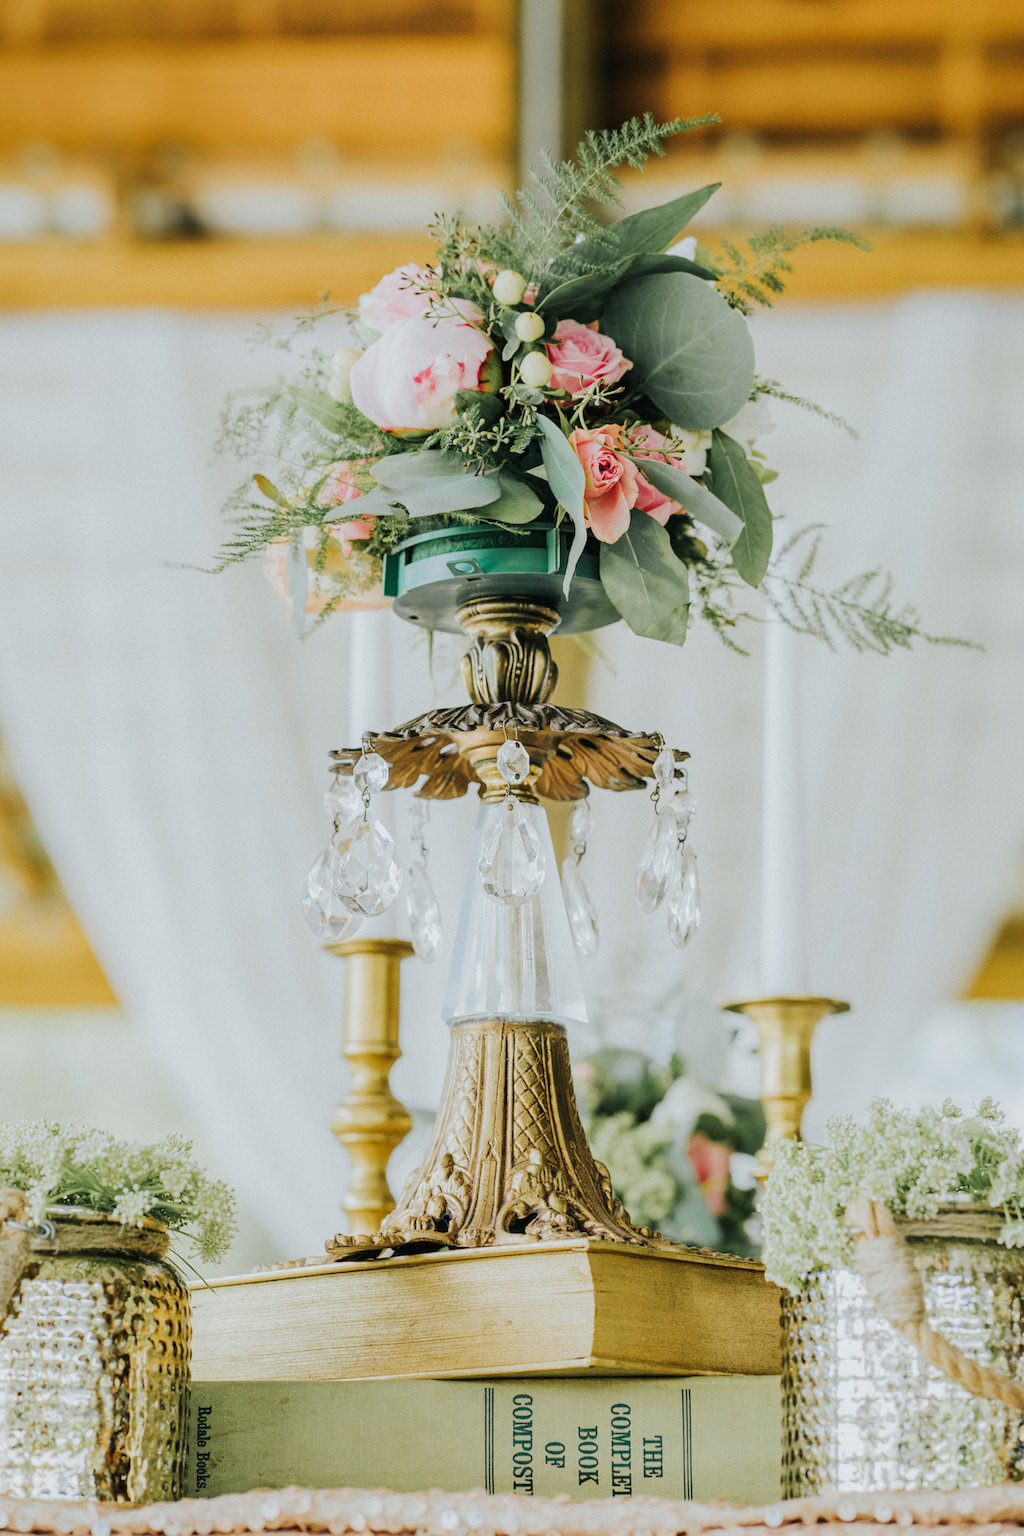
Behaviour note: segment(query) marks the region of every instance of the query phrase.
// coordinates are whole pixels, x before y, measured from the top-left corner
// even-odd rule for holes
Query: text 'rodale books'
[[[196,1382],[192,1391],[186,1495],[212,1496],[263,1487],[382,1487],[398,1492],[426,1490],[507,1492],[586,1499],[640,1494],[749,1503],[773,1502],[780,1493],[780,1398],[778,1377],[589,1378],[499,1379],[492,1381]]]

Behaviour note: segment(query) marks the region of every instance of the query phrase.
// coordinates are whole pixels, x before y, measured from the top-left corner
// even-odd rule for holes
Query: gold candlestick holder
[[[761,1182],[769,1173],[774,1160],[773,1145],[781,1139],[800,1138],[803,1112],[812,1092],[811,1044],[817,1025],[825,1016],[849,1012],[849,1003],[823,997],[798,995],[755,999],[725,1004],[725,1010],[743,1014],[755,1022],[760,1036],[761,1099],[766,1118],[766,1139],[758,1155],[756,1174]]]
[[[411,1130],[411,1117],[392,1091],[389,1080],[391,1068],[401,1053],[399,1041],[399,975],[401,960],[414,952],[408,941],[385,938],[358,938],[323,946],[328,952],[346,960],[342,1051],[351,1071],[351,1087],[332,1115],[331,1128],[350,1156],[350,1177],[341,1204],[353,1232],[377,1231],[396,1205],[387,1180],[387,1166],[392,1152]]]

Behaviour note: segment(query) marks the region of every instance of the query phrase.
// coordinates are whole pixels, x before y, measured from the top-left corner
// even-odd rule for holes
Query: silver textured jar
[[[188,1288],[163,1258],[168,1246],[167,1229],[148,1219],[142,1228],[123,1228],[116,1219],[96,1212],[59,1207],[48,1212],[55,1232],[53,1239],[34,1238],[29,1262],[0,1333],[0,1494],[25,1498],[59,1497],[124,1502],[147,1502],[180,1497],[183,1473],[191,1340]]]
[[[860,1279],[848,1269],[829,1269],[812,1276],[802,1293],[783,1298],[783,1495],[791,1497],[836,1492],[970,1488],[1024,1479],[1024,1420],[1000,1403],[976,1397],[938,1371],[877,1312]],[[923,1284],[927,1319],[933,1328],[972,1359],[1024,1382],[1024,1253],[987,1241],[914,1236],[903,1230]]]

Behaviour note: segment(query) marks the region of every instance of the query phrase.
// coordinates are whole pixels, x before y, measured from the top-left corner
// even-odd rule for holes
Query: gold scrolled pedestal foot
[[[774,1160],[773,1145],[781,1139],[800,1138],[803,1112],[812,1092],[810,1052],[812,1039],[818,1023],[824,1017],[849,1011],[849,1002],[814,996],[783,996],[734,1002],[723,1005],[726,1010],[743,1014],[756,1024],[760,1035],[761,1097],[766,1119],[766,1139],[758,1155],[756,1175],[761,1183],[767,1177]]]
[[[342,1055],[351,1069],[351,1087],[332,1115],[331,1128],[350,1156],[350,1177],[341,1205],[352,1232],[377,1231],[396,1204],[387,1182],[387,1167],[391,1154],[411,1129],[411,1117],[390,1089],[389,1072],[401,1052],[399,1041],[399,972],[402,959],[413,954],[413,946],[405,940],[381,938],[358,938],[324,946],[328,952],[346,960]]]

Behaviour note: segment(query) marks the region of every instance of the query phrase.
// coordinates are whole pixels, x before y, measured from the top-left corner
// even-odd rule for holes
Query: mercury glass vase
[[[13,1497],[82,1499],[142,1503],[180,1497],[183,1479],[191,1336],[189,1293],[182,1279],[164,1260],[169,1239],[166,1229],[148,1217],[141,1228],[127,1227],[106,1214],[58,1206],[47,1213],[55,1236],[33,1238],[31,1257],[0,1333],[0,1494]]]
[[[829,1269],[812,1276],[801,1293],[783,1297],[783,1495],[789,1497],[830,1493],[971,1488],[1024,1479],[1024,1424],[1020,1414],[994,1401],[975,1396],[937,1370],[877,1312],[860,1279],[847,1269]],[[907,1237],[924,1289],[927,1320],[933,1328],[974,1360],[1024,1382],[1024,1252],[1004,1248],[995,1242],[947,1238]]]

